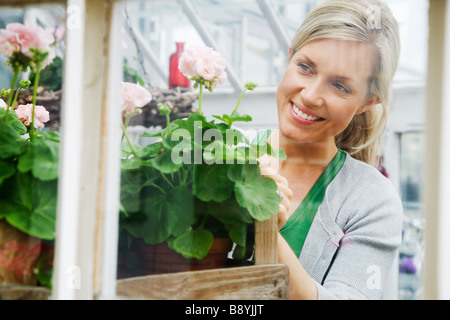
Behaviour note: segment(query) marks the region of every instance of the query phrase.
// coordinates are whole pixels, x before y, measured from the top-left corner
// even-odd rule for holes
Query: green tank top
[[[309,231],[318,209],[324,198],[326,190],[329,184],[336,176],[344,164],[346,157],[346,153],[339,148],[337,153],[333,159],[315,183],[294,213],[291,215],[285,225],[280,229],[280,233],[291,247],[297,257],[299,257]],[[260,144],[265,142],[268,138],[272,130],[264,130],[259,132],[253,143]]]
[[[296,255],[298,257],[299,257],[308,233],[319,207],[323,201],[325,195],[326,189],[329,184],[335,177],[343,166],[346,157],[346,153],[339,149],[338,152],[331,162],[315,183],[294,213],[289,218],[285,225],[280,229],[280,233],[284,238]]]

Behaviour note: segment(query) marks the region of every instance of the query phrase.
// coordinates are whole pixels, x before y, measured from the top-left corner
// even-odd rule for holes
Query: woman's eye
[[[344,85],[340,83],[334,83],[333,86],[338,90],[344,93],[350,93],[350,89]]]
[[[301,71],[306,72],[311,72],[311,68],[307,65],[302,63],[301,62],[298,66]]]

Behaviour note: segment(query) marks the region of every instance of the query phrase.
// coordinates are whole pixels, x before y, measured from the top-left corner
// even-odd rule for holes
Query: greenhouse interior
[[[266,143],[254,145],[253,140],[280,127],[276,96],[290,62],[292,40],[309,14],[326,1],[320,0],[137,0],[118,1],[50,0],[1,0],[0,5],[0,104],[1,127],[0,158],[0,300],[98,299],[203,300],[287,300],[295,296],[290,285],[292,269],[279,261],[277,211],[285,196],[272,179],[261,174],[254,150],[283,159],[283,150]],[[443,166],[450,156],[446,151],[450,142],[444,123],[449,117],[450,45],[450,2],[435,0],[383,0],[398,23],[401,50],[397,69],[391,85],[389,109],[376,170],[391,184],[403,207],[400,240],[387,281],[395,288],[375,298],[398,300],[450,299],[450,278],[445,271],[450,255],[444,248],[448,236],[444,226],[450,226],[446,192],[449,188],[450,172]],[[214,69],[225,68],[226,76],[196,78],[182,72],[188,60],[198,53],[220,58]],[[232,153],[234,162],[210,166],[196,162],[196,147],[204,161],[217,162]],[[368,292],[380,284],[371,278],[379,269],[365,269]],[[344,230],[333,263],[340,263],[348,230]],[[226,238],[225,256],[215,252],[220,237]],[[370,0],[365,15],[377,17],[380,13]],[[231,146],[215,137],[225,132],[233,136]],[[348,266],[349,278],[361,276],[355,266]],[[197,139],[198,127],[212,136]],[[340,289],[339,280],[329,282],[330,288]],[[354,254],[354,265],[359,265],[362,254]],[[331,266],[325,276],[338,277]],[[335,297],[345,297],[346,288]],[[365,297],[362,291],[352,297]]]

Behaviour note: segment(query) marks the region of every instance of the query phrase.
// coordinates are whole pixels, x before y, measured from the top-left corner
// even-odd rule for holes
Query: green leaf
[[[148,137],[153,138],[158,137],[162,138],[166,132],[166,129],[163,129],[163,130],[155,132],[145,132],[140,135],[140,137]]]
[[[194,179],[194,194],[201,200],[206,202],[211,201],[221,202],[227,199],[231,196],[233,189],[233,183],[227,178],[227,165],[214,164],[210,165],[202,164],[194,165],[193,177]]]
[[[33,177],[30,173],[18,173],[4,182],[0,189],[0,215],[4,216],[10,224],[16,227],[26,233],[41,239],[53,240],[55,235],[57,192],[57,181],[42,181]]]
[[[239,223],[230,224],[226,224],[225,226],[229,234],[230,239],[239,246],[244,247],[246,246],[247,236],[247,225],[246,223],[238,222]]]
[[[176,187],[168,190],[164,193],[156,189],[147,187],[140,195],[140,197],[136,197],[131,209],[126,202],[121,202],[127,211],[133,218],[124,221],[124,226],[131,235],[138,238],[143,238],[146,243],[153,244],[161,243],[166,240],[171,236],[178,236],[189,229],[194,220],[194,213],[193,199],[192,195],[188,189],[184,187]]]
[[[12,176],[13,176],[16,171],[15,166],[14,164],[8,161],[2,160],[0,158],[0,185],[2,184],[4,180]]]
[[[186,258],[191,259],[189,258],[203,259],[208,253],[211,247],[214,237],[212,233],[208,231],[202,230],[191,230],[184,233],[176,238],[168,242],[169,247],[174,250],[181,254]]]
[[[10,109],[10,111],[8,115],[8,119],[7,124],[14,128],[19,135],[24,135],[27,133],[27,129],[25,125],[19,120],[17,114],[14,110]],[[3,118],[5,117],[6,110],[1,108],[0,109],[0,117]]]
[[[222,117],[215,115],[213,115],[213,117],[224,122],[230,127],[235,122],[250,122],[252,121],[252,117],[248,115],[241,115],[235,111],[231,114],[231,116],[226,114],[222,115]]]
[[[225,201],[220,203],[214,202],[208,202],[208,211],[212,216],[220,221],[225,224],[234,224],[239,222],[250,223],[254,221],[245,208],[241,207],[234,197],[230,197]]]
[[[244,258],[245,258],[246,251],[246,247],[241,246],[237,245],[236,246],[233,251],[232,255],[234,260],[240,260]]]
[[[192,137],[190,131],[184,128],[179,127],[173,131],[172,134],[162,141],[162,144],[163,148],[171,150],[178,146],[179,149],[184,149],[182,150],[191,149],[193,135]]]
[[[142,157],[152,157],[157,156],[159,152],[163,149],[163,145],[162,142],[155,142],[157,143],[150,144],[144,147],[142,151]]]
[[[130,157],[128,156],[134,155],[138,157],[145,157],[149,155],[152,151],[150,148],[145,148],[137,144],[131,144],[131,147],[127,142],[123,142],[122,145],[122,156],[125,157]]]
[[[122,161],[121,180],[121,191],[122,193],[126,192],[136,194],[142,190],[145,186],[151,186],[154,182],[160,175],[158,171],[151,167],[145,165],[149,161],[144,161],[137,159],[134,162],[134,158],[132,159]]]
[[[180,129],[183,129],[189,133],[180,134],[183,136],[188,136],[191,140],[195,140],[196,134],[201,139],[204,130],[209,129],[217,129],[217,126],[212,122],[208,122],[205,117],[196,113],[191,113],[186,120],[180,119],[174,120],[172,123],[174,127],[171,127],[172,131],[176,131]]]
[[[19,134],[14,127],[0,119],[0,158],[5,159],[18,156],[24,152],[27,144],[25,140],[21,138]]]
[[[243,181],[244,181],[247,173],[246,166],[244,165],[232,165],[234,166],[229,166],[227,171],[227,175],[230,180],[234,182]]]
[[[244,114],[246,115],[241,115],[235,110],[234,110],[231,115],[231,120],[232,118],[233,122],[235,121],[239,121],[248,122],[252,121],[252,117],[250,115]]]
[[[248,210],[250,215],[255,219],[259,221],[263,221],[269,219],[271,215],[277,213],[280,202],[280,198],[277,192],[278,187],[273,179],[263,176],[261,173],[258,165],[247,164],[240,166],[234,166],[229,170],[228,175],[231,180],[235,181],[235,185],[234,189],[237,201],[240,205]]]
[[[31,170],[33,176],[43,181],[50,181],[58,178],[59,162],[59,143],[53,139],[49,139],[44,135],[38,136],[30,142],[27,151],[19,159],[18,168],[19,172],[25,173]]]
[[[122,161],[121,168],[125,170],[129,170],[138,169],[142,167],[152,167],[152,165],[153,165],[151,160],[143,160],[140,158],[132,157],[134,158],[127,159],[123,159]]]
[[[203,153],[203,158],[206,164],[214,164],[212,163],[221,164],[243,164],[249,159],[248,155],[249,155],[248,149],[244,147],[235,147],[225,144],[222,141],[218,140],[212,143],[206,147]]]
[[[154,157],[151,161],[152,166],[158,170],[165,174],[169,174],[177,172],[181,167],[182,167],[183,163],[175,163],[175,162],[172,158],[172,151],[170,150],[165,150],[155,158]]]

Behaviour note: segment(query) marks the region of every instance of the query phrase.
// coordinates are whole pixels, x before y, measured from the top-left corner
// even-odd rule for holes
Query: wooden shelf
[[[288,268],[284,265],[261,265],[257,266],[240,267],[202,271],[185,272],[169,274],[147,276],[118,280],[116,289],[118,297],[163,300],[281,300],[288,299]]]
[[[50,296],[50,290],[46,288],[33,286],[9,285],[0,285],[0,300],[48,300]]]
[[[235,267],[202,271],[195,271],[146,276],[118,280],[116,290],[118,297],[162,300],[166,299],[171,300],[284,300],[289,298],[289,278],[287,266],[278,264],[277,243],[277,218],[275,214],[270,220],[255,223],[255,266]]]

